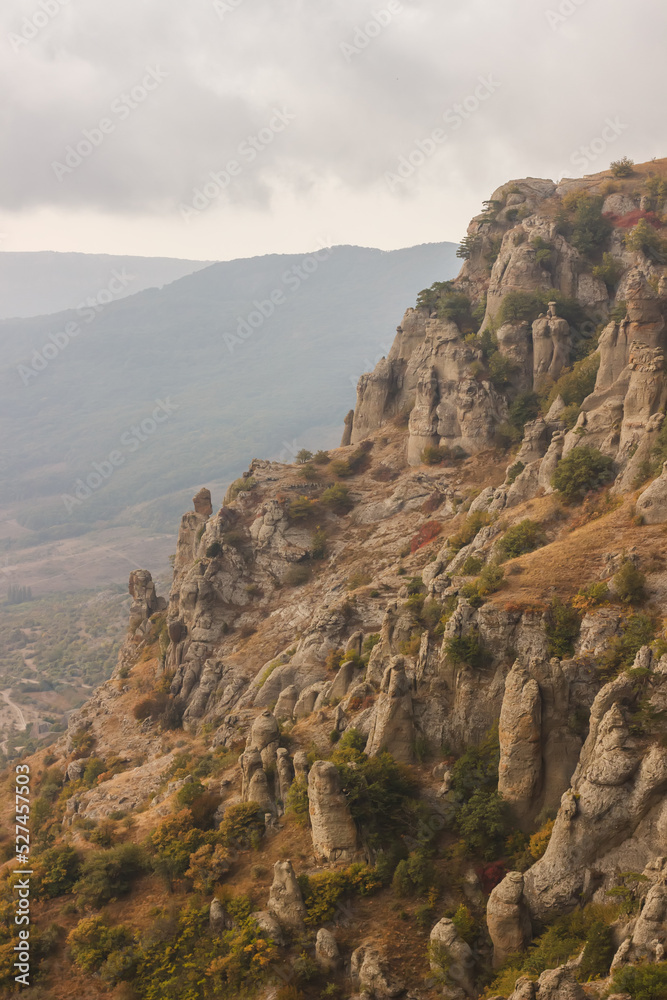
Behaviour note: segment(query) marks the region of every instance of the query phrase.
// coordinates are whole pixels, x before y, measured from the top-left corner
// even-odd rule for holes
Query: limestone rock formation
[[[494,946],[493,963],[495,968],[500,967],[509,955],[523,951],[531,937],[531,922],[523,897],[524,878],[520,872],[509,872],[498,886],[491,891],[487,906],[487,925]]]
[[[341,962],[341,958],[340,953],[336,939],[331,931],[323,927],[318,930],[316,941],[316,960],[318,964],[324,971],[331,972],[336,972],[340,968]]]
[[[397,760],[408,763],[412,761],[414,754],[414,719],[412,693],[412,683],[405,670],[405,663],[402,656],[394,658],[386,670],[381,685],[381,692],[376,704],[373,720],[365,751],[371,756],[380,752],[383,748],[388,749]]]
[[[540,784],[542,765],[541,726],[541,696],[538,684],[517,661],[506,680],[499,725],[500,753],[498,791],[511,806],[520,823],[525,824],[530,815]]]
[[[155,613],[166,608],[166,601],[162,598],[158,598],[152,576],[150,572],[144,569],[131,571],[129,579],[129,592],[133,599],[130,611],[130,631],[134,632],[141,626]]]
[[[667,461],[663,466],[661,475],[652,482],[639,496],[636,503],[636,510],[646,524],[664,523],[667,519]]]
[[[267,909],[277,920],[281,928],[296,933],[302,932],[304,928],[304,919],[307,913],[303,898],[290,860],[276,862],[274,866],[274,877],[270,892]]]
[[[446,970],[447,978],[453,983],[464,991],[465,995],[471,997],[475,995],[474,975],[474,957],[471,948],[460,937],[451,919],[443,918],[432,929],[430,935],[430,960],[432,971]]]
[[[357,831],[346,800],[341,791],[340,780],[337,768],[332,762],[318,761],[313,764],[308,777],[309,812],[312,831],[313,848],[316,855],[330,862],[352,860],[357,850]]]
[[[547,377],[556,381],[569,362],[571,346],[570,339],[570,327],[566,320],[557,317],[556,302],[549,302],[548,314],[539,317],[532,325],[533,355],[533,387],[538,389]]]
[[[367,944],[362,944],[352,954],[350,962],[350,974],[352,982],[362,993],[379,1000],[401,996],[404,992],[404,987],[395,981],[387,970],[386,962],[377,947]]]

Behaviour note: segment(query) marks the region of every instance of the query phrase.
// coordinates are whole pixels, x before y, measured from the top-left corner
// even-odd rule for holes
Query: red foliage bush
[[[417,533],[412,539],[410,543],[410,552],[413,553],[436,538],[442,532],[442,525],[436,521],[429,521],[421,527]]]
[[[493,888],[500,883],[505,876],[507,872],[505,865],[499,861],[495,861],[482,866],[476,869],[476,873],[480,881],[485,894],[490,894]]]
[[[610,220],[615,228],[620,228],[625,229],[634,228],[641,219],[645,219],[649,223],[657,229],[662,228],[663,224],[660,218],[653,212],[648,212],[637,209],[621,217],[608,213],[604,216]]]

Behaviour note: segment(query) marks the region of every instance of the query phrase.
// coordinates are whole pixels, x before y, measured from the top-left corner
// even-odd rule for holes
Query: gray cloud
[[[400,13],[381,14],[398,0],[235,0],[216,11],[213,0],[118,0],[113,4],[99,0],[41,0],[9,0],[0,10],[0,37],[4,49],[0,70],[0,126],[5,147],[0,163],[0,208],[13,212],[42,207],[175,216],[213,172],[239,156],[239,144],[268,126],[276,107],[296,116],[231,182],[223,197],[237,206],[267,211],[283,197],[302,197],[324,182],[337,186],[341,197],[388,190],[385,175],[443,123],[443,113],[474,93],[480,77],[492,76],[501,86],[456,128],[416,172],[391,193],[399,201],[447,189],[453,207],[462,198],[478,201],[510,176],[580,174],[572,156],[598,136],[607,118],[619,118],[625,127],[615,144],[587,164],[587,173],[606,168],[610,159],[627,152],[639,160],[665,154],[664,138],[656,120],[667,12],[657,0],[548,0],[467,0],[464,5],[425,0],[402,0]],[[114,127],[81,165],[57,179],[53,167],[106,117]],[[111,109],[145,77],[147,66],[168,75],[123,118]],[[31,41],[21,37],[47,18]]]

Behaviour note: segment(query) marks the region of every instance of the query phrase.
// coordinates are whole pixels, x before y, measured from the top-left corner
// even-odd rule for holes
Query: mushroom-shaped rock
[[[323,970],[331,972],[337,971],[340,967],[341,963],[341,958],[338,946],[335,938],[331,931],[325,928],[320,928],[317,934],[316,943],[316,960],[318,964]]]
[[[194,509],[195,513],[203,517],[207,518],[211,515],[213,510],[212,506],[210,489],[202,487],[193,499]]]
[[[309,812],[312,830],[313,847],[316,855],[329,861],[350,860],[355,855],[357,846],[357,831],[344,796],[341,790],[338,770],[332,762],[318,761],[313,764],[309,775],[308,784]]]
[[[394,657],[387,668],[383,677],[380,696],[377,701],[365,752],[370,756],[378,754],[382,749],[386,749],[401,763],[410,763],[413,758],[415,738],[411,681],[406,674],[403,657]]]
[[[492,891],[487,904],[487,925],[494,946],[493,965],[497,969],[509,955],[522,951],[531,939],[531,923],[529,914],[523,899],[524,878],[520,872],[510,872]]]
[[[525,825],[530,820],[530,813],[540,781],[542,764],[541,729],[541,696],[537,681],[530,677],[527,671],[517,662],[507,676],[499,724],[500,756],[498,791],[512,807],[521,825]]]
[[[664,523],[667,519],[667,463],[663,463],[662,474],[652,482],[640,495],[636,503],[636,510],[646,524]]]
[[[298,933],[303,931],[305,926],[304,921],[307,912],[291,861],[276,861],[274,868],[274,878],[269,897],[267,909],[276,919],[282,928]]]
[[[431,969],[436,972],[446,969],[448,977],[454,984],[460,987],[469,996],[475,996],[475,989],[473,976],[474,958],[471,948],[460,937],[452,920],[443,917],[433,928],[430,934],[430,959]]]

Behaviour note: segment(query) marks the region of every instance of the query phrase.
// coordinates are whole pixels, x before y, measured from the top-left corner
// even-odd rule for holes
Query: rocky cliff
[[[35,854],[38,929],[54,918],[69,934],[42,946],[47,996],[67,996],[59,982],[65,968],[84,996],[321,998],[382,997],[566,1000],[616,991],[626,996],[667,995],[665,861],[667,758],[667,641],[662,631],[667,575],[667,441],[664,436],[667,273],[663,227],[667,164],[660,161],[616,180],[608,173],[578,181],[517,180],[497,190],[468,229],[460,277],[425,289],[401,322],[391,352],[361,382],[337,452],[301,455],[296,465],[254,460],[217,509],[203,488],[181,521],[169,600],[158,597],[148,571],[131,574],[131,625],[114,674],[70,720],[68,737],[31,761],[39,796]]]

